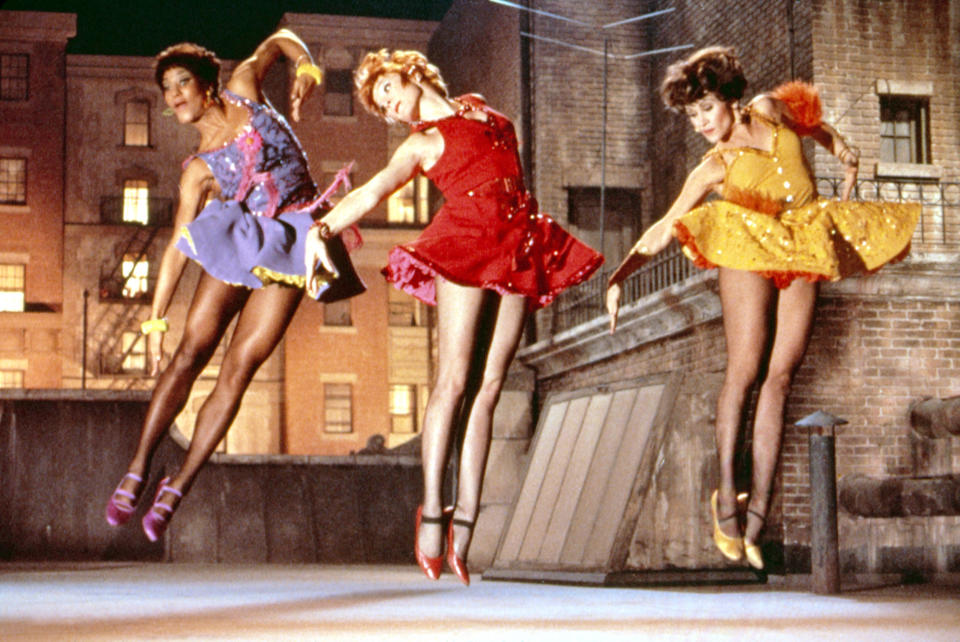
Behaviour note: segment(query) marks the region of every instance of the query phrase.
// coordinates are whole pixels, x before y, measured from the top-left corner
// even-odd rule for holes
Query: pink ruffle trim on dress
[[[525,296],[530,300],[532,309],[537,309],[545,306],[552,302],[560,292],[585,280],[602,265],[603,260],[601,255],[570,276],[566,281],[547,292],[533,296],[514,290],[510,290],[495,282],[489,282],[478,285],[461,283],[454,277],[416,255],[415,251],[408,247],[398,246],[391,250],[388,259],[388,265],[381,270],[382,274],[399,289],[429,305],[436,305],[435,277],[439,276],[453,283],[466,286],[492,290],[502,296],[509,295]]]

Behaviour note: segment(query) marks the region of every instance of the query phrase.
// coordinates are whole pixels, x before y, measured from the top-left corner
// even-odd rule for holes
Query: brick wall
[[[958,339],[955,277],[949,267],[957,248],[924,244],[918,235],[913,258],[876,276],[823,287],[809,349],[788,402],[783,450],[767,537],[783,539],[789,568],[802,568],[810,562],[790,557],[790,550],[809,544],[809,486],[807,434],[791,424],[819,408],[848,419],[837,438],[838,474],[913,475],[908,422],[908,405],[919,397],[957,395]],[[737,48],[750,82],[746,99],[791,77],[814,80],[821,89],[826,115],[863,154],[861,177],[872,178],[879,148],[879,104],[875,89],[876,78],[928,81],[935,87],[931,102],[932,156],[944,182],[957,181],[958,120],[956,91],[958,46],[958,2],[786,2],[693,2],[648,27],[648,46],[731,44]],[[679,327],[671,337],[631,347],[616,355],[538,382],[542,392],[557,392],[670,370],[698,373],[723,370],[725,357],[721,321]],[[684,53],[655,58],[649,68],[649,108],[638,110],[646,123],[634,134],[649,141],[636,147],[650,153],[644,216],[660,217],[675,197],[687,173],[708,147],[682,117],[663,109],[655,90],[666,66]],[[886,537],[894,547],[923,546],[929,531],[918,529],[914,538],[893,537],[904,520],[873,520],[865,527],[862,521],[846,517],[841,522],[842,545],[861,546],[869,538],[876,547]],[[808,143],[807,151],[817,175],[839,176],[841,168],[835,159]],[[545,173],[543,147],[538,147],[538,180],[559,187],[558,168]],[[947,226],[958,224],[949,208],[944,214]],[[956,528],[957,518],[944,518],[948,532]],[[537,118],[538,136],[546,137],[542,118]],[[960,462],[954,438],[954,471]],[[648,10],[668,6],[660,2]]]

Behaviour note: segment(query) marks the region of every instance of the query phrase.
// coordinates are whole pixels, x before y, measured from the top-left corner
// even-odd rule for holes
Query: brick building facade
[[[765,539],[777,567],[791,572],[809,568],[809,492],[807,434],[792,423],[819,408],[849,420],[837,437],[837,474],[883,476],[915,474],[908,416],[910,403],[923,397],[956,395],[958,342],[955,262],[960,208],[958,98],[954,90],[960,77],[960,2],[876,2],[802,0],[677,3],[640,1],[593,5],[555,0],[530,6],[598,26],[588,28],[543,16],[525,17],[512,9],[478,10],[478,2],[457,2],[451,11],[471,11],[477,20],[513,21],[502,40],[513,43],[521,30],[516,59],[529,58],[529,110],[522,138],[530,143],[532,185],[542,208],[597,245],[599,227],[577,196],[600,187],[603,57],[546,39],[602,51],[604,33],[615,56],[680,45],[732,45],[738,50],[749,80],[747,99],[793,77],[818,84],[828,119],[861,151],[860,199],[923,200],[923,216],[909,259],[872,276],[826,285],[821,289],[811,343],[788,402],[783,453]],[[521,349],[517,359],[537,381],[531,387],[537,409],[553,394],[666,373],[682,373],[691,379],[719,381],[726,360],[714,272],[693,271],[673,247],[659,266],[638,277],[616,335],[609,335],[601,307],[602,277],[596,277],[539,314],[532,342]],[[609,199],[604,247],[612,265],[618,260],[617,225],[632,215],[631,239],[665,211],[708,146],[684,119],[663,108],[656,90],[665,68],[683,52],[608,61],[606,188],[632,190]],[[944,572],[957,570],[960,521],[957,517],[862,518],[840,513],[842,560],[846,570]],[[822,193],[830,195],[842,173],[835,158],[807,141],[806,150]],[[702,505],[700,520],[707,523],[706,500],[715,481],[715,462],[705,460],[699,473]],[[676,5],[675,12],[601,32],[599,26]],[[897,151],[890,135],[903,120],[909,121],[907,158]],[[709,410],[692,422],[693,429],[712,435],[712,399]],[[480,91],[499,85],[497,72],[476,85]],[[496,68],[503,55],[494,47],[488,68]],[[960,470],[960,456],[953,438],[953,472]],[[483,31],[474,24],[461,31]]]
[[[155,381],[145,373],[145,341],[138,336],[139,323],[148,317],[159,262],[170,236],[182,162],[197,146],[197,131],[162,114],[165,106],[154,81],[151,57],[66,54],[66,41],[76,33],[74,15],[4,11],[0,29],[3,86],[23,75],[30,92],[0,100],[0,161],[26,159],[25,202],[0,203],[0,264],[26,265],[20,275],[21,311],[0,313],[0,385],[12,387],[151,390]],[[228,453],[346,455],[376,442],[390,448],[417,436],[429,388],[432,318],[425,308],[388,290],[379,272],[390,246],[414,237],[429,218],[426,192],[419,186],[383,205],[360,224],[365,243],[352,257],[369,290],[363,296],[327,307],[304,301],[281,344],[253,378],[237,417],[219,450]],[[365,52],[385,47],[425,49],[436,22],[287,13],[281,22],[302,37],[325,72],[327,82],[305,103],[302,121],[291,124],[307,152],[315,182],[325,187],[341,167],[354,160],[353,181],[362,183],[385,164],[403,135],[364,113],[351,94],[350,73]],[[168,354],[176,347],[201,270],[191,263],[185,270],[169,309],[171,329],[164,346]],[[224,349],[222,344],[196,383],[176,424],[189,438],[197,411],[215,384]],[[265,93],[284,112],[292,68],[281,59],[266,78]],[[225,60],[220,79],[225,80],[236,61]],[[4,169],[4,183],[20,179]],[[20,375],[10,381],[1,380],[5,371]]]

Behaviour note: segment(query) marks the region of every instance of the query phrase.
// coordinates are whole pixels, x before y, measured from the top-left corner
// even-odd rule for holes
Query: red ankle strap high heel
[[[449,567],[460,580],[465,585],[469,586],[470,582],[469,572],[465,559],[462,559],[456,554],[454,546],[454,526],[460,526],[472,529],[474,525],[473,521],[458,519],[450,519],[447,535],[447,547],[446,560]]]
[[[443,517],[424,517],[422,514],[424,506],[420,505],[417,510],[415,524],[415,558],[420,568],[429,579],[434,580],[438,579],[441,573],[443,558],[442,554],[436,557],[430,557],[426,555],[420,550],[419,543],[419,532],[421,523],[436,524],[442,524]]]

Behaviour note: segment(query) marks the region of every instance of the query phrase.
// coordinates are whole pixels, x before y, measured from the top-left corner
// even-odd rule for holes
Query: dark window
[[[325,75],[325,90],[324,111],[325,115],[340,116],[353,116],[352,79],[352,71],[348,69],[344,70],[337,70],[328,70]]]
[[[29,56],[25,54],[0,54],[0,100],[11,101],[26,101],[29,96]]]
[[[929,164],[931,161],[929,149],[929,99],[925,97],[890,95],[880,95],[881,120],[880,141],[880,160],[884,162]]]
[[[606,188],[604,199],[604,215],[601,217],[600,196],[600,187],[570,187],[568,191],[568,209],[570,223],[577,226],[583,234],[583,240],[604,254],[609,265],[616,265],[637,240],[642,230],[641,219],[641,193],[639,189],[619,188]],[[601,249],[601,219],[604,218],[603,245]]]
[[[352,326],[351,306],[350,299],[346,299],[330,303],[323,304],[324,312],[324,325],[331,326]]]
[[[352,433],[352,383],[323,383],[324,399],[324,433]]]

